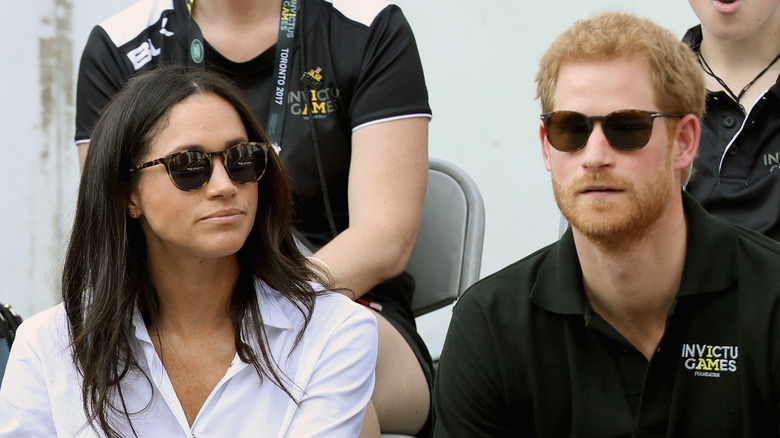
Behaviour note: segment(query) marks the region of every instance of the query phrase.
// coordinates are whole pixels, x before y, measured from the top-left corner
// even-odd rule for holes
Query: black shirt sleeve
[[[80,142],[89,139],[95,123],[102,108],[108,100],[122,88],[129,74],[122,69],[127,62],[114,45],[102,27],[96,25],[91,32],[81,58],[77,81],[76,108],[76,122],[75,141]]]
[[[436,374],[436,381],[433,398],[435,421],[434,437],[440,438],[447,437],[491,438],[511,436],[512,432],[505,414],[507,403],[503,394],[499,362],[503,359],[497,350],[503,347],[496,337],[495,327],[491,327],[490,320],[478,301],[472,298],[477,292],[473,291],[464,295],[455,307]]]
[[[372,24],[363,49],[359,74],[350,108],[350,116],[353,128],[370,121],[413,114],[430,114],[427,91],[421,61],[412,31],[401,11],[397,6],[390,6],[379,14]]]

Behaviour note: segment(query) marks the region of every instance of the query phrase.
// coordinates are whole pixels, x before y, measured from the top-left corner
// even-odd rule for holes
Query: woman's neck
[[[168,260],[164,263],[154,263],[150,261],[148,269],[150,278],[157,292],[160,305],[159,323],[163,321],[169,330],[208,330],[212,327],[222,325],[229,316],[230,301],[240,273],[237,257],[233,256],[215,260]]]

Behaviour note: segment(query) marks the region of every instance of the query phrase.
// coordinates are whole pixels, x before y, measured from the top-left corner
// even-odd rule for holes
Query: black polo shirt
[[[456,305],[439,364],[434,395],[437,437],[711,437],[754,437],[779,435],[780,351],[780,244],[757,233],[721,221],[706,213],[690,196],[684,193],[684,205],[689,227],[685,266],[678,295],[669,313],[664,336],[650,361],[587,305],[581,273],[571,229],[561,240],[484,279],[469,289]]]
[[[712,214],[724,220],[753,229],[780,241],[780,77],[777,82],[756,102],[748,115],[725,91],[708,92],[705,116],[702,121],[702,134],[698,154],[694,163],[695,173],[686,189]],[[682,40],[698,53],[702,38],[701,26],[696,26],[688,31]]]

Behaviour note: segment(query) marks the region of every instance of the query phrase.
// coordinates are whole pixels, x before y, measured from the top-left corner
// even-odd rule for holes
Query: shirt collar
[[[683,204],[688,226],[688,232],[685,263],[678,297],[697,294],[718,292],[727,288],[737,280],[737,242],[732,230],[732,226],[715,218],[705,211],[687,192],[682,192]],[[552,245],[531,291],[530,298],[534,303],[549,311],[562,314],[586,314],[588,306],[582,281],[582,273],[571,229],[570,227],[556,244]]]
[[[293,328],[294,324],[288,315],[291,312],[298,312],[297,308],[285,298],[282,294],[268,286],[259,279],[255,279],[254,281],[258,304],[263,323],[267,327],[272,327],[281,330],[287,330]],[[131,321],[136,338],[145,342],[152,343],[143,318],[137,305],[136,304]]]
[[[699,52],[701,43],[703,39],[703,37],[701,25],[696,25],[688,30],[681,41],[686,44],[695,52]]]
[[[273,289],[260,280],[255,278],[255,288],[257,292],[257,297],[259,309],[265,326],[277,328],[283,330],[291,329],[294,325],[289,316],[290,312],[300,312],[297,308],[279,292]]]

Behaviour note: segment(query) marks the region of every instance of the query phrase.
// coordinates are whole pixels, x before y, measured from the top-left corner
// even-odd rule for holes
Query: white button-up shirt
[[[131,322],[136,357],[147,377],[136,371],[124,378],[121,386],[134,429],[140,437],[295,437],[357,437],[374,387],[374,373],[377,351],[377,324],[371,313],[340,294],[330,294],[318,297],[310,323],[299,345],[291,352],[295,337],[303,320],[301,312],[277,292],[257,282],[258,299],[272,355],[290,381],[287,387],[300,402],[300,407],[266,377],[261,384],[255,369],[236,356],[224,376],[209,395],[190,427],[167,373],[154,348],[140,313],[136,310]],[[0,437],[89,437],[102,436],[87,426],[82,406],[81,380],[73,362],[64,306],[60,304],[26,320],[18,329],[0,391]],[[123,437],[133,437],[127,424],[118,424],[118,430]]]

